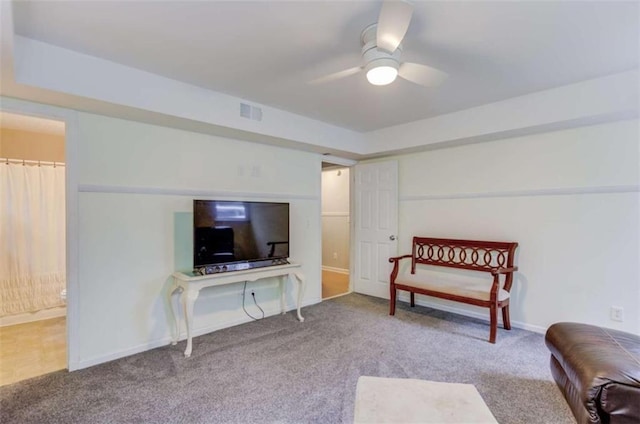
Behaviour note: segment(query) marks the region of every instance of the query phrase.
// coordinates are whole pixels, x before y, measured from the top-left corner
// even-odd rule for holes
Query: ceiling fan
[[[392,83],[398,76],[414,83],[429,87],[437,86],[447,78],[447,74],[435,68],[422,64],[401,61],[402,51],[402,41],[408,29],[414,7],[405,1],[397,0],[385,0],[381,9],[377,23],[368,26],[361,32],[362,54],[363,65],[336,72],[310,81],[311,84],[319,84],[329,82],[355,74],[364,70],[368,81],[374,85],[386,85]]]

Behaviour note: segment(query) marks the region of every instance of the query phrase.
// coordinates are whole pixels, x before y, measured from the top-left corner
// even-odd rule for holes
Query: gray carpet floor
[[[499,330],[496,345],[488,343],[488,324],[479,320],[422,307],[411,308],[400,303],[395,317],[388,316],[388,301],[356,294],[351,294],[302,309],[305,323],[298,323],[293,312],[195,337],[192,358],[183,358],[185,341],[72,373],[62,371],[0,388],[0,423],[352,423],[357,378],[363,375],[474,384],[499,423],[574,423],[571,412],[551,377],[548,364],[549,355],[541,335],[519,329]]]

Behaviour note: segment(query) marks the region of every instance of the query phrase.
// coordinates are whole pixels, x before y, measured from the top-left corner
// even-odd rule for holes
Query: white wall
[[[451,146],[466,143],[501,139],[541,133],[622,119],[637,117],[640,104],[638,85],[639,77],[638,70],[635,69],[602,77],[531,93],[438,116],[385,128],[367,133],[368,149],[369,154],[416,148],[427,145]]]
[[[350,236],[350,203],[349,190],[350,179],[349,168],[338,168],[322,171],[322,252],[322,266],[348,272],[349,268]]]
[[[302,264],[307,281],[303,304],[319,303],[321,296],[320,273],[320,159],[318,155],[83,113],[78,114],[80,138],[78,155],[79,207],[79,366],[86,366],[167,344],[170,339],[167,305],[164,296],[172,271],[191,268],[191,241],[192,199],[197,198],[232,198],[291,202],[291,260]],[[195,306],[194,318],[195,334],[202,333],[248,321],[241,307],[241,284],[203,290]],[[258,300],[269,315],[278,312],[277,280],[249,283]],[[291,309],[294,305],[294,287],[288,287],[287,300]]]
[[[182,124],[193,125],[199,124],[214,125],[231,130],[239,137],[251,135],[252,139],[265,141],[272,137],[281,142],[290,141],[316,145],[331,150],[361,152],[365,146],[362,134],[313,119],[265,105],[249,103],[262,109],[262,118],[260,122],[240,117],[240,103],[246,100],[217,92],[81,53],[10,33],[15,43],[6,51],[15,53],[15,80],[22,85],[41,88],[52,92],[65,93],[80,97],[74,104],[77,109],[94,111],[97,104],[83,101],[89,98],[105,102],[111,105],[133,108],[140,117],[151,118],[150,112],[164,115],[164,119],[183,118]]]
[[[399,254],[409,253],[413,235],[474,239],[516,241],[520,243],[516,258],[519,268],[512,293],[512,320],[520,326],[541,331],[555,321],[579,321],[640,333],[639,210],[639,138],[638,119],[618,122],[399,156],[400,206]],[[488,316],[481,309],[428,298],[421,299],[433,304]],[[624,307],[625,320],[621,323],[610,320],[609,314],[611,305]]]

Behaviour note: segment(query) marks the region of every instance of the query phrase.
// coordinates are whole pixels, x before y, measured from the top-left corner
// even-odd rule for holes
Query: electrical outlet
[[[333,259],[336,260],[338,259],[338,255],[337,252],[333,252]]]
[[[617,306],[611,306],[610,311],[610,319],[613,321],[623,322],[624,318],[624,311],[623,307]]]

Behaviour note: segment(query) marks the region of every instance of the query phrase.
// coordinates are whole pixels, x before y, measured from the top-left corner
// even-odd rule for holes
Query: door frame
[[[80,137],[77,111],[17,99],[1,97],[0,111],[65,122],[65,203],[66,247],[66,271],[67,307],[66,325],[67,335],[67,370],[72,371],[79,369],[79,290],[78,271],[79,267],[78,256],[78,187],[78,158],[77,154]]]
[[[349,280],[348,293],[353,292],[354,286],[353,274],[354,270],[354,261],[353,261],[355,250],[354,237],[355,231],[353,213],[355,204],[354,189],[355,180],[354,177],[354,169],[358,161],[339,157],[328,154],[321,155],[321,166],[320,179],[322,179],[322,162],[330,163],[337,166],[344,167],[349,169]],[[320,224],[322,227],[322,198],[320,195],[320,201],[319,205],[320,211]],[[320,257],[321,269],[322,267],[322,247],[320,250]],[[320,182],[322,185],[322,180]]]

